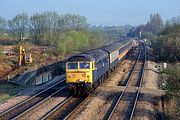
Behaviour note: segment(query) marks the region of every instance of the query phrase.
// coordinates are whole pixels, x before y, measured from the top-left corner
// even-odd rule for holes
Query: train
[[[115,70],[116,66],[122,61],[130,50],[132,48],[136,47],[138,43],[137,40],[131,39],[130,40],[118,41],[115,42],[108,45],[103,46],[99,48],[87,51],[73,56],[67,59],[66,66],[66,79],[67,87],[69,91],[70,94],[75,95],[80,95],[89,94],[93,91],[94,91],[97,86],[102,83],[105,79],[109,77],[110,73]]]

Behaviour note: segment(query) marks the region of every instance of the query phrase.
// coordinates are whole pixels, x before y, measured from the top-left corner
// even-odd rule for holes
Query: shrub
[[[166,84],[166,88],[170,94],[175,95],[179,95],[180,91],[180,66],[176,65],[169,65],[168,68],[163,72],[167,74]]]
[[[28,53],[30,49],[31,50],[34,45],[30,43],[26,42],[24,43],[20,43],[16,45],[15,44],[14,51],[15,53],[19,53],[20,46],[23,46],[24,47],[26,52],[28,51]]]

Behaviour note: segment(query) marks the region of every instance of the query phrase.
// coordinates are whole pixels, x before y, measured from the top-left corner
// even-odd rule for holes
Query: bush
[[[59,37],[56,42],[55,47],[55,53],[59,55],[63,55],[63,56],[67,53],[76,53],[80,51],[83,52],[81,51],[86,51],[88,49],[89,41],[89,33],[85,31],[75,31],[71,30],[73,31],[69,31],[65,33],[60,36]]]
[[[180,66],[176,65],[169,65],[168,67],[164,72],[166,75],[167,73],[166,84],[166,88],[168,92],[169,93],[173,95],[179,95],[180,93]]]
[[[26,52],[28,51],[28,53],[30,49],[31,50],[34,45],[30,43],[26,42],[24,43],[20,43],[16,45],[15,44],[14,51],[15,53],[19,53],[20,46],[23,46],[24,47]]]
[[[49,57],[51,57],[55,55],[55,54],[54,50],[46,50],[44,54],[43,55],[48,58]]]
[[[180,61],[180,36],[179,32],[180,30],[180,26],[173,26],[175,27],[167,28],[166,28],[158,38],[152,41],[152,45],[154,49],[154,54],[157,56],[158,60],[166,61],[171,62],[173,62]]]
[[[88,44],[88,41],[89,37],[88,32],[82,31],[77,31],[79,32],[75,31],[72,31],[68,32],[67,42],[66,40],[65,43],[66,41],[67,52],[80,51],[82,51],[87,50],[89,42]]]
[[[65,55],[67,50],[66,45],[64,42],[59,42],[55,50],[56,53],[61,55],[64,56]]]
[[[100,47],[103,45],[103,38],[101,33],[99,32],[92,32],[90,33],[89,42],[89,48],[92,49]]]

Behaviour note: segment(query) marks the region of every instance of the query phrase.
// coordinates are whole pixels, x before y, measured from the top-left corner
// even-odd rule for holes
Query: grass
[[[6,100],[17,94],[22,90],[23,90],[28,86],[22,86],[10,84],[0,84],[0,103],[2,103]]]

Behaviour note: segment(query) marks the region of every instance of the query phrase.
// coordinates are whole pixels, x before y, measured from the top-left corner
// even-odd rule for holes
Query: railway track
[[[138,99],[138,98],[140,94],[140,90],[142,82],[144,71],[146,60],[146,49],[143,43],[142,42],[139,48],[139,53],[135,63],[128,78],[124,88],[122,92],[120,92],[114,100],[110,108],[107,113],[104,117],[103,119],[105,120],[116,119],[125,119],[131,120],[133,117],[134,112]],[[130,88],[131,88],[131,90],[127,89]],[[121,117],[121,118],[118,117],[122,116]],[[133,85],[133,89],[132,87]]]
[[[56,94],[61,91],[61,90],[65,88],[65,79],[62,80],[50,87],[38,93],[22,102],[21,102],[18,104],[6,110],[1,113],[0,114],[0,120],[8,120],[16,118],[18,116],[19,116],[24,113],[30,109],[33,109],[30,107],[36,106],[44,101],[48,99],[52,96]]]
[[[81,108],[83,104],[92,96],[94,92],[93,92],[87,96],[82,97],[81,95],[81,97],[77,97],[71,96],[58,105],[53,109],[41,118],[41,120],[51,120],[53,119],[60,120],[58,119],[62,120],[60,119],[67,120],[73,118],[75,112],[80,109],[80,106]],[[103,85],[103,84],[108,81],[104,81],[106,82],[101,82],[99,86]],[[113,76],[111,75],[116,74],[114,72],[110,75]]]
[[[54,108],[51,112],[47,113],[44,117],[40,118],[43,120],[60,119],[61,119],[65,120],[74,118],[74,113],[76,117],[76,113],[75,112],[79,110],[88,99],[90,99],[90,96],[93,94],[90,94],[90,95],[84,98],[80,97],[81,98],[75,97],[70,97],[68,98],[63,102]],[[137,67],[138,61],[137,59],[136,62],[135,66],[134,64],[132,71],[133,72],[135,72],[135,70],[133,70],[134,69]],[[133,75],[129,76],[129,79],[134,76],[131,76]],[[140,55],[136,58],[139,59],[140,57]],[[128,84],[127,82],[126,84]]]
[[[92,96],[94,92],[93,92],[87,96],[82,97],[81,95],[81,97],[77,97],[71,96],[58,105],[52,110],[41,118],[41,120],[50,120],[55,119],[58,120],[56,119],[60,120],[58,119],[62,120],[60,119],[67,120],[73,118],[75,112],[82,107],[83,104]],[[102,81],[99,86],[100,86],[104,83]]]
[[[78,109],[79,109],[79,107],[92,95],[89,95],[85,97],[74,97],[72,96],[68,98],[63,102],[57,106],[50,112],[48,113],[43,117],[40,119],[45,120],[60,119],[66,120],[67,119]]]
[[[65,89],[65,79],[64,82],[62,81],[43,91],[39,93],[11,108],[7,110],[2,113],[0,113],[0,119],[4,120],[5,119],[14,119],[12,120],[21,119],[28,119],[28,116],[32,115],[36,110],[41,109],[40,105],[41,106],[45,106],[49,103],[55,99],[55,96],[60,96],[58,95],[62,93],[61,90]],[[132,114],[128,115],[127,115],[123,118],[132,119],[133,114],[140,92],[140,88],[144,70],[145,58],[145,51],[143,54],[143,49],[144,48],[140,47],[139,52],[139,54],[131,72],[130,76],[129,76],[124,90],[119,95],[117,100],[113,103],[109,113],[109,114],[105,117],[109,119],[113,118],[113,114],[116,109],[117,105],[121,103],[120,102],[124,96],[131,98],[129,104],[131,104],[130,110]],[[76,97],[68,96],[52,109],[44,115],[38,118],[39,119],[45,120],[54,119],[66,119],[71,118],[71,117],[75,111],[79,109],[79,108],[91,95],[90,93],[90,95],[83,98],[84,97]],[[137,88],[134,92],[129,95],[128,93],[129,93],[127,89],[132,80],[136,78],[137,80],[135,85]],[[142,62],[141,60],[143,56],[144,60]],[[137,71],[141,71],[138,73],[137,75]],[[131,101],[134,101],[133,104]]]
[[[23,119],[37,119],[41,118],[42,114],[43,116],[45,111],[46,114],[46,109],[48,109],[50,111],[51,109],[53,107],[57,105],[53,105],[56,101],[57,100],[56,96],[60,97],[58,98],[62,97],[61,98],[59,101],[59,103],[60,103],[65,100],[68,96],[68,94],[63,94],[68,92],[65,92],[68,90],[65,90],[66,86],[65,86],[63,87],[52,94],[35,105],[23,112],[14,118],[12,119],[14,120],[21,119],[25,120]],[[48,108],[45,107],[47,107],[48,105]],[[50,107],[51,107],[50,109],[49,106]],[[42,108],[44,109],[41,109]]]

